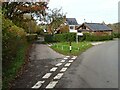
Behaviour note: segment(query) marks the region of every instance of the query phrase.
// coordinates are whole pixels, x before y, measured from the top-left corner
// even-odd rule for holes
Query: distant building
[[[77,27],[80,25],[76,22],[78,21],[74,18],[66,18],[66,22],[69,27],[69,32],[77,32]]]
[[[55,34],[66,33],[67,32],[71,32],[76,33],[77,31],[77,27],[80,25],[76,22],[78,21],[74,18],[66,18],[66,16],[64,16],[64,23],[59,26],[58,25],[58,29],[57,27],[56,30]],[[51,27],[52,26],[48,25],[49,26],[48,29],[48,33],[51,34]]]
[[[111,34],[113,30],[104,23],[84,23],[77,28],[80,32],[86,32],[98,34],[98,33],[102,34],[106,34],[104,33],[111,35]]]

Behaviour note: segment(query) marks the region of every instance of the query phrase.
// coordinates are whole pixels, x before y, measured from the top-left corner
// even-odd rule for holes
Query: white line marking
[[[45,78],[43,79],[48,78],[50,77],[52,73],[47,73],[41,78]]]
[[[61,62],[65,62],[65,60],[61,60]]]
[[[70,59],[76,59],[77,57],[78,56],[74,56]]]
[[[58,66],[62,65],[62,63],[58,63],[58,64],[55,65]]]
[[[54,88],[55,86],[58,82],[59,81],[52,81],[45,87],[48,88]]]
[[[59,73],[53,78],[56,79],[60,79],[63,75],[63,73]]]
[[[41,85],[46,81],[39,81],[31,88],[36,88],[36,89],[41,87]]]
[[[66,56],[68,58],[71,56]]]
[[[56,71],[57,69],[57,67],[53,67],[53,68],[49,70],[51,71]]]
[[[73,62],[73,60],[69,60],[68,62]]]
[[[70,63],[66,63],[65,66],[70,66],[72,64]]]
[[[61,72],[65,72],[67,69],[68,68],[63,68],[59,71]]]
[[[64,58],[66,60],[69,58]]]

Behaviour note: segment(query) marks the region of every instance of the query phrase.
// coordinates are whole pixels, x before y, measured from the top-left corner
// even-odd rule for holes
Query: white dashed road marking
[[[50,77],[52,73],[47,73],[41,78],[45,78],[43,79],[48,78]]]
[[[76,56],[72,56],[74,57],[70,59],[76,59],[78,57]]]
[[[61,60],[61,62],[65,62],[65,60]]]
[[[57,69],[57,67],[53,67],[53,68],[49,70],[51,71],[56,71]]]
[[[68,58],[71,56],[66,56]]]
[[[65,66],[70,66],[72,64],[70,63],[66,63]]]
[[[31,88],[36,88],[36,89],[41,87],[41,85],[46,81],[39,81]]]
[[[62,65],[62,63],[58,63],[58,64],[55,65],[58,66]]]
[[[63,75],[63,73],[59,73],[53,78],[56,79],[60,79]]]
[[[76,60],[77,56],[73,56],[71,59],[73,60],[69,60],[68,63],[67,62],[64,66],[66,67],[64,67],[59,71],[61,72],[57,74],[53,79],[57,79],[58,80],[62,77],[64,73],[62,72],[64,72],[68,69],[66,68],[71,65],[71,64],[74,60],[75,58]],[[45,87],[48,88],[54,88],[55,86],[58,82],[59,81],[52,81]],[[45,81],[39,81],[31,88],[36,88],[36,89],[41,87],[42,85]],[[55,66],[60,66],[64,63],[62,62],[66,62],[64,61],[66,60],[71,56],[67,56],[63,59],[65,60],[61,60],[61,63],[56,64]],[[47,73],[41,78],[46,79],[47,79],[53,74],[51,73]],[[58,67],[54,67],[49,70],[52,72],[56,71]]]
[[[67,69],[68,68],[63,68],[59,71],[61,72],[65,72]]]
[[[55,86],[58,82],[59,81],[52,81],[45,87],[48,88],[54,88]]]
[[[73,62],[73,60],[69,60],[68,62]]]
[[[64,58],[66,60],[69,58]]]

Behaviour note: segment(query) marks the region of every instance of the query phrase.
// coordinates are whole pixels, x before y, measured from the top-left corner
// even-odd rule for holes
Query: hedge
[[[26,34],[23,29],[18,27],[12,23],[13,22],[8,19],[5,19],[3,16],[2,21],[2,51],[3,63],[3,65],[6,61],[7,63],[12,61],[12,59],[13,61],[16,55],[17,50],[22,44],[27,43],[26,38]]]
[[[85,40],[86,41],[99,41],[112,40],[113,38],[113,36],[111,35],[98,35],[100,36],[96,35],[87,33],[84,34]]]
[[[75,33],[64,33],[62,34],[58,34],[54,35],[54,39],[53,40],[57,42],[65,42],[68,41],[66,42],[71,41],[75,41],[76,35]]]
[[[45,41],[48,42],[65,42],[68,41],[66,42],[71,41],[75,41],[76,37],[75,39],[76,35],[75,33],[62,33],[64,34],[60,34],[50,35],[45,35]]]
[[[37,40],[37,34],[27,34],[26,37],[28,42],[32,42],[36,40]]]
[[[120,38],[120,32],[116,32],[118,33],[112,33],[113,37],[116,38]]]
[[[65,33],[61,34],[49,35],[47,35],[45,37],[45,41],[48,42],[63,42],[74,41],[72,42],[76,41],[76,33]],[[93,34],[94,35],[92,35],[88,33],[84,33],[82,37],[80,36],[78,36],[78,40],[81,41],[99,41],[112,40],[113,39],[113,35],[102,35],[98,36]]]

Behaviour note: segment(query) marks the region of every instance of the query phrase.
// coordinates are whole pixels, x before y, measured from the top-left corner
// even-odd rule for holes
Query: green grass
[[[19,48],[17,54],[16,58],[9,64],[8,65],[5,69],[5,67],[4,65],[3,72],[3,77],[2,86],[2,90],[8,90],[9,85],[9,81],[10,82],[14,79],[17,74],[17,73],[20,69],[23,64],[24,64],[25,60],[25,56],[27,48],[29,45],[27,44],[25,44]]]
[[[51,47],[52,49],[62,54],[67,55],[79,55],[80,54],[89,48],[93,46],[88,42],[80,42],[77,44],[76,42],[72,42],[71,44],[72,48],[72,50],[70,54],[69,46],[70,46],[69,42],[64,42],[60,43],[54,43]]]

